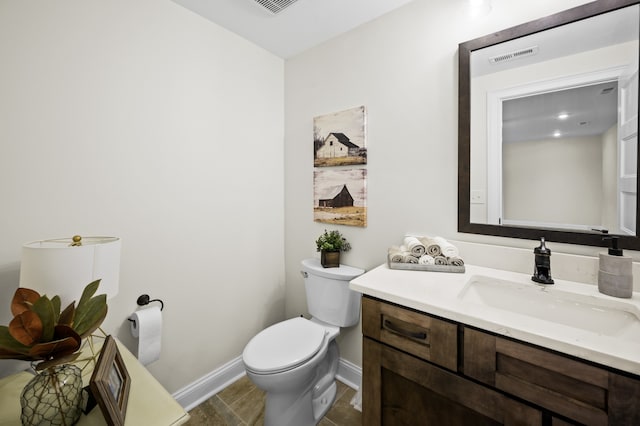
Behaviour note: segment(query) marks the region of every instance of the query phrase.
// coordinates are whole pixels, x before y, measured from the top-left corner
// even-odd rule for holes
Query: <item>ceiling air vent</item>
[[[280,12],[294,3],[299,0],[252,0],[257,4],[261,6],[269,11],[274,14],[276,14]]]
[[[531,56],[535,55],[539,50],[538,46],[531,46],[533,47],[524,48],[516,51],[503,54],[495,56],[489,58],[490,63],[495,64],[514,60],[520,58]]]

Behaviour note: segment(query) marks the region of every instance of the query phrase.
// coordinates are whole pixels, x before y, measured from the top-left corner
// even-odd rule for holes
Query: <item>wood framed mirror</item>
[[[617,235],[622,248],[640,250],[636,227],[638,220],[638,83],[640,0],[600,0],[459,44],[458,208],[458,232],[537,240],[542,236],[548,241],[595,246],[605,246],[604,236]]]

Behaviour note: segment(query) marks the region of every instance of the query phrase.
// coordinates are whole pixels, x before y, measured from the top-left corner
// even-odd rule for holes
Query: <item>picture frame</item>
[[[115,339],[110,334],[106,338],[96,365],[90,380],[90,389],[100,408],[106,421],[109,426],[123,426],[126,414],[128,400],[131,382],[130,377],[116,343]]]
[[[336,225],[341,225],[363,227],[367,227],[367,189],[366,184],[367,170],[363,168],[347,169],[314,168],[314,221]]]
[[[366,109],[364,105],[354,108],[314,117],[313,122],[314,167],[334,167],[352,165],[367,165],[366,132]]]

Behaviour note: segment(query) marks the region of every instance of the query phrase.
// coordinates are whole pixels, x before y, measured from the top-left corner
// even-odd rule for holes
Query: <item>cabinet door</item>
[[[636,378],[622,376],[597,366],[539,348],[494,336],[484,332],[464,327],[463,371],[465,375],[492,386],[511,395],[524,399],[582,424],[595,425],[640,425],[640,381]],[[559,419],[552,424],[562,424]]]
[[[609,378],[609,424],[617,426],[635,426],[640,425],[640,380],[636,377],[629,377],[614,373],[610,373]]]
[[[584,424],[597,425],[608,425],[607,405],[608,371],[563,356],[530,346],[511,341],[476,330],[464,327],[464,361],[463,366],[464,374],[486,383],[510,394],[539,405],[557,413]]]
[[[432,364],[365,337],[363,341],[363,425],[436,425],[440,426],[467,425],[481,426],[488,425],[542,425],[542,413],[538,410],[506,397],[502,394],[480,385]]]

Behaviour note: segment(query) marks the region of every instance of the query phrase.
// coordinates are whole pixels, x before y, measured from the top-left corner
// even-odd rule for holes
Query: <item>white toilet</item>
[[[344,265],[337,268],[323,268],[318,259],[307,259],[302,261],[302,273],[304,277],[308,308],[312,317],[309,321],[301,316],[281,322],[266,328],[251,339],[243,351],[243,360],[248,377],[259,388],[266,391],[265,426],[299,426],[316,425],[332,405],[336,394],[335,378],[338,366],[339,352],[335,339],[341,328],[357,325],[359,318],[361,294],[348,289],[349,281],[362,274],[364,270]]]

